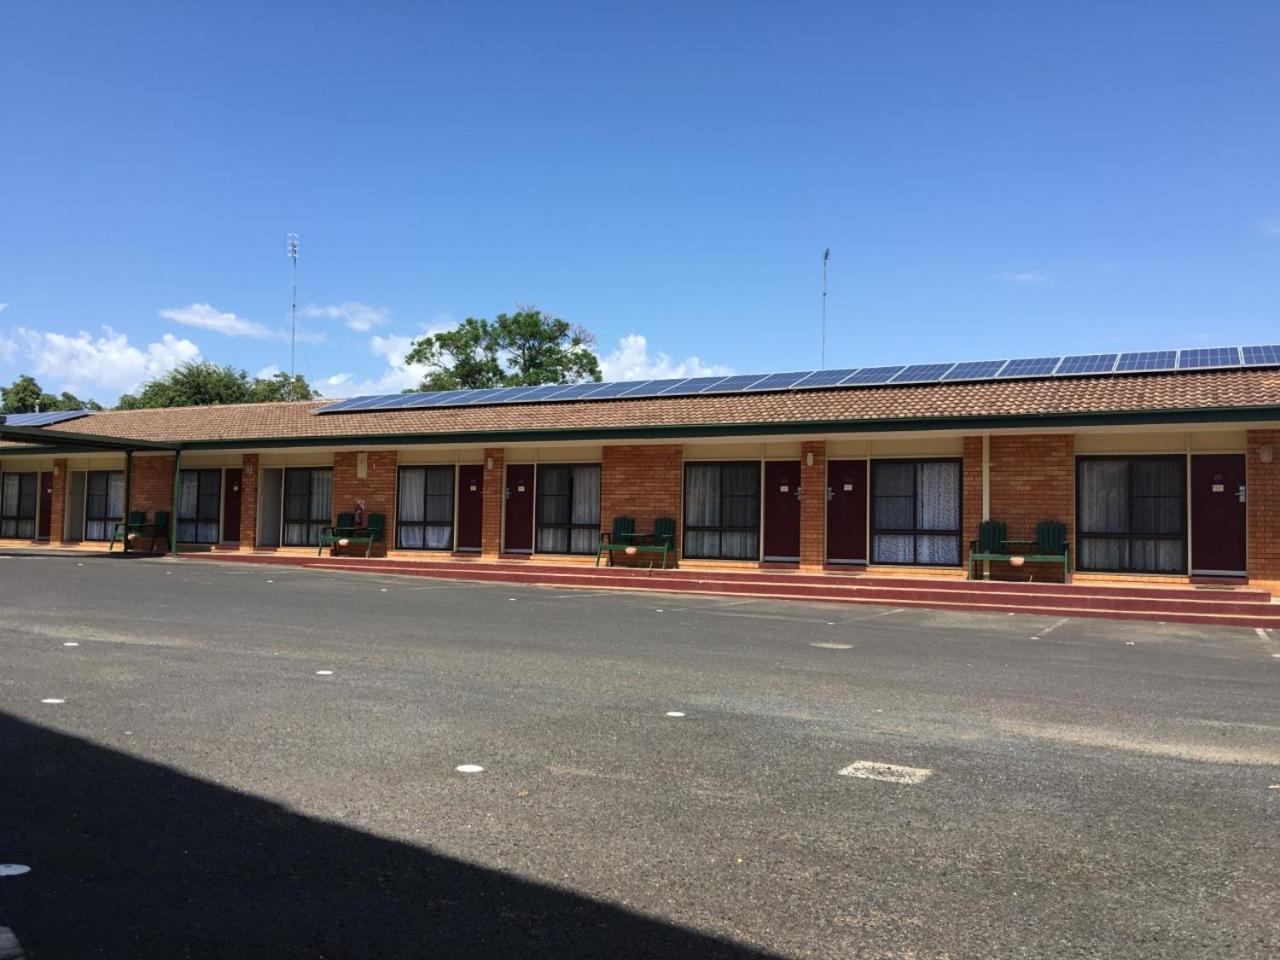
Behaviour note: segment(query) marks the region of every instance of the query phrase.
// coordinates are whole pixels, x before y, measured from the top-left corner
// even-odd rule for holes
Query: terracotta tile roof
[[[1280,408],[1280,369],[1235,369],[1192,373],[1048,379],[625,400],[440,408],[419,410],[316,414],[328,401],[237,405],[104,412],[56,425],[51,430],[160,441],[242,440],[572,430],[585,431],[626,428],[761,425],[811,422],[845,422],[853,429],[860,422],[1236,408]]]

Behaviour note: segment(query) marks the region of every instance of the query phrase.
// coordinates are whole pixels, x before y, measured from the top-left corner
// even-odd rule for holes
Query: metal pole
[[[821,369],[826,369],[826,316],[827,294],[827,271],[830,252],[828,247],[824,252],[823,257],[822,290],[822,328],[821,351]]]
[[[168,536],[171,555],[175,560],[178,556],[178,545],[177,532],[180,498],[180,477],[181,449],[175,452],[172,508],[168,530]]]
[[[287,398],[290,400],[294,399],[294,387],[296,372],[295,358],[296,350],[296,324],[297,258],[298,239],[297,234],[289,234],[288,249],[292,264],[291,328],[290,381],[287,390]]]
[[[129,552],[129,536],[130,530],[128,522],[131,488],[132,460],[132,450],[125,450],[126,459],[124,485],[124,498],[123,510],[124,514],[122,518],[124,535],[122,549],[123,554]]]

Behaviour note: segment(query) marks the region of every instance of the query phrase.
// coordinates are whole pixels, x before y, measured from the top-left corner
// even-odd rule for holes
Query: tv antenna
[[[828,282],[828,264],[831,250],[828,248],[824,250],[822,261],[822,283],[821,340],[821,369],[826,369],[826,313]]]
[[[288,255],[292,261],[291,331],[290,346],[290,376],[287,394],[289,400],[294,399],[294,386],[296,382],[296,315],[298,235],[294,233],[289,233],[287,239],[287,247]]]

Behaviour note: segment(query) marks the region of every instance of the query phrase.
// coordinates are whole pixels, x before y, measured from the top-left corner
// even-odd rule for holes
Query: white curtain
[[[591,554],[596,550],[600,535],[600,465],[543,465],[539,467],[537,477],[537,525],[535,548],[538,552]]]
[[[17,474],[12,473],[3,475],[3,489],[0,495],[0,537],[10,538],[33,539],[36,534],[36,473]]]
[[[1185,462],[1181,458],[1121,459],[1081,460],[1078,469],[1079,511],[1079,564],[1082,569],[1108,571],[1176,572],[1185,569],[1186,540],[1182,535],[1185,508],[1184,487]]]
[[[571,471],[572,480],[571,529],[569,549],[573,553],[594,553],[600,540],[600,494],[601,472],[599,465],[574,466]]]
[[[401,547],[407,549],[451,549],[453,537],[453,501],[454,467],[414,467],[401,469],[398,503],[399,539]]]
[[[943,565],[959,565],[961,558],[958,534],[961,524],[961,465],[953,461],[920,462],[917,477],[917,530],[950,531],[945,535],[921,535],[916,538],[916,562],[920,564]]]
[[[953,461],[910,461],[873,463],[872,527],[877,531],[873,537],[872,558],[875,563],[938,565],[959,565],[961,558],[959,536],[961,524],[961,465]]]
[[[94,472],[89,475],[88,507],[85,525],[85,540],[108,540],[116,524],[124,518],[124,471],[111,472]]]
[[[321,529],[332,522],[332,471],[327,469],[299,470],[290,469],[285,472],[285,501],[286,521],[284,527],[284,545],[314,546],[318,544]]]
[[[426,474],[424,468],[403,468],[400,472],[400,482],[397,502],[400,546],[407,549],[420,549],[424,547],[424,532],[422,524],[424,519]]]
[[[718,557],[720,553],[720,534],[718,529],[708,530],[688,529],[694,527],[720,527],[720,466],[716,464],[691,464],[686,467],[685,500],[685,519],[684,554],[689,557]]]

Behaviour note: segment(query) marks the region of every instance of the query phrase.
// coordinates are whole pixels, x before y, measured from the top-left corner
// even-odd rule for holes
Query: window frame
[[[456,464],[408,464],[399,467],[397,473],[396,498],[396,530],[395,535],[396,549],[420,551],[431,551],[452,552],[455,547],[458,473]],[[427,545],[426,531],[428,527],[441,527],[445,524],[427,520],[427,505],[432,497],[438,498],[444,495],[428,493],[427,475],[432,471],[450,471],[448,541],[445,547],[431,547]],[[404,472],[417,470],[424,471],[422,510],[424,518],[420,521],[406,521],[401,518],[401,511],[405,501],[402,496]],[[419,528],[423,531],[422,546],[405,546],[401,536],[402,527]]]
[[[319,545],[319,537],[322,529],[333,525],[333,467],[319,466],[317,467],[284,467],[281,483],[281,546],[290,547],[315,547]],[[309,478],[307,496],[308,516],[300,518],[293,518],[289,512],[290,503],[289,484],[290,474],[307,473]],[[328,516],[322,519],[310,518],[309,507],[314,491],[314,476],[321,473],[330,475],[330,498]],[[287,542],[289,525],[304,525],[308,527],[306,542],[298,543]]]
[[[36,540],[39,503],[39,472],[13,471],[0,474],[0,538]],[[8,511],[9,501],[4,495],[9,477],[17,478],[17,491],[12,513]],[[31,510],[29,515],[22,512],[24,498],[23,487],[26,480],[30,480],[29,498]],[[24,525],[29,523],[30,529],[29,535],[22,532]]]
[[[1190,549],[1188,520],[1189,500],[1188,478],[1189,460],[1186,453],[1160,454],[1133,454],[1077,455],[1075,469],[1075,497],[1076,569],[1082,572],[1129,574],[1151,576],[1184,576],[1188,574]],[[1133,464],[1142,461],[1164,461],[1178,465],[1180,508],[1177,513],[1179,520],[1179,534],[1134,533],[1131,528],[1135,501],[1133,478]],[[1099,461],[1126,462],[1127,503],[1130,531],[1126,533],[1089,533],[1084,531],[1081,524],[1083,496],[1082,467],[1085,463]],[[1132,541],[1164,540],[1169,541],[1182,541],[1181,564],[1176,570],[1155,570],[1130,566],[1118,569],[1085,565],[1085,552],[1082,548],[1086,540],[1125,540],[1129,546],[1129,556],[1133,556]]]
[[[83,524],[83,540],[90,542],[109,542],[115,524],[125,520],[125,515],[99,515],[91,512],[91,506],[95,498],[92,488],[96,477],[104,477],[105,488],[103,496],[103,508],[107,510],[110,500],[110,479],[112,475],[119,475],[124,486],[125,470],[87,470],[85,480],[85,498]],[[89,537],[89,526],[93,523],[102,523],[104,536],[100,537]],[[125,513],[128,508],[126,503]]]
[[[223,474],[222,468],[198,468],[189,470],[184,469],[179,472],[179,514],[176,522],[175,533],[180,543],[199,544],[215,544],[220,542],[222,518],[222,496]],[[196,517],[184,516],[181,512],[181,484],[187,475],[196,475]],[[216,487],[215,512],[212,518],[200,514],[204,481],[212,475]],[[199,526],[214,523],[215,531],[212,539],[199,539]],[[196,530],[196,536],[192,538],[184,537],[181,532],[183,524],[192,524]]]
[[[869,564],[874,565],[950,568],[963,567],[965,562],[963,537],[964,523],[964,480],[963,457],[909,457],[905,458],[874,458],[870,460],[870,474],[868,481]],[[954,530],[919,527],[919,477],[921,464],[952,464],[956,466],[958,481],[956,489],[956,507],[957,525]],[[881,528],[876,525],[876,476],[881,465],[898,465],[911,464],[913,468],[912,491],[912,528]],[[937,563],[918,560],[919,537],[955,537],[957,551],[956,563]],[[877,560],[876,555],[876,538],[881,535],[911,537],[912,561]]]
[[[533,512],[534,526],[533,548],[535,553],[565,556],[591,556],[597,552],[601,527],[602,464],[595,462],[570,462],[566,463],[540,463],[535,465],[534,496]],[[597,474],[596,518],[594,522],[573,522],[575,469],[594,469]],[[550,470],[566,470],[568,481],[565,495],[555,494],[549,496],[563,497],[567,503],[569,520],[565,523],[544,523],[542,507],[544,497],[548,496],[545,491],[544,472]],[[564,530],[567,534],[566,538],[567,546],[565,550],[549,550],[539,548],[540,535],[544,530],[553,531]],[[575,531],[594,532],[590,545],[579,550],[572,549]]]
[[[681,540],[681,557],[685,559],[723,560],[742,562],[760,562],[763,545],[763,533],[761,515],[764,495],[762,474],[763,460],[685,461],[682,479],[683,483],[681,517],[682,535]],[[690,469],[714,467],[720,471],[720,477],[717,514],[720,522],[714,525],[691,525],[688,520],[688,496]],[[724,471],[727,467],[745,467],[752,467],[752,472],[756,478],[754,524],[750,526],[726,526],[724,522],[726,498],[747,499],[743,494],[726,495],[723,481]],[[753,556],[724,555],[724,537],[726,533],[735,534],[749,533],[755,536],[755,551]],[[690,553],[688,547],[691,541],[689,533],[698,534],[716,533],[719,547],[716,553]]]

